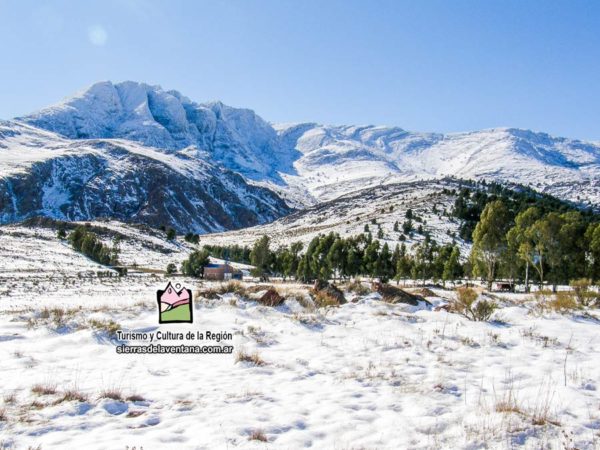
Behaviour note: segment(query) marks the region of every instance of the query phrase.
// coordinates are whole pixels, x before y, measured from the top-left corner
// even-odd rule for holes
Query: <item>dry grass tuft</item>
[[[41,409],[48,405],[43,403],[36,400],[34,400],[29,405],[31,409]]]
[[[233,293],[239,296],[247,296],[248,292],[246,288],[238,281],[229,281],[229,282],[220,284],[218,287],[210,287],[199,290],[195,292],[196,297],[200,298],[201,297],[206,299],[213,300],[218,299],[221,295],[229,293]]]
[[[600,294],[591,290],[592,280],[585,278],[574,280],[570,281],[570,286],[573,290],[573,294],[578,304],[584,307],[600,306]]]
[[[98,396],[100,399],[104,398],[113,400],[118,401],[124,401],[124,398],[122,390],[118,388],[112,388],[106,389],[100,392]]]
[[[5,408],[0,408],[0,422],[5,422],[8,420],[8,416]]]
[[[236,363],[241,362],[245,362],[250,363],[256,366],[263,366],[267,363],[259,356],[258,352],[248,353],[242,349],[237,352],[235,360]]]
[[[345,286],[344,286],[347,291],[361,296],[371,294],[371,289],[367,286],[369,285],[364,284],[357,280],[353,280]]]
[[[232,293],[242,296],[246,295],[246,288],[238,281],[230,281],[223,284],[218,289],[221,294]]]
[[[102,320],[90,319],[88,323],[90,327],[96,330],[101,332],[105,332],[108,336],[112,337],[116,337],[117,331],[122,327],[117,323],[112,320],[108,320],[104,321]]]
[[[262,430],[258,429],[256,429],[251,432],[248,438],[248,440],[254,440],[264,442],[268,442],[268,439]]]
[[[54,404],[59,404],[64,402],[68,402],[75,401],[82,403],[86,402],[88,400],[87,396],[83,393],[76,389],[68,389],[62,393],[61,397],[54,402]]]
[[[574,292],[561,291],[554,293],[547,290],[540,290],[533,293],[536,300],[535,308],[538,312],[542,313],[550,311],[562,314],[569,314],[580,308],[580,305],[577,300],[577,294]]]
[[[133,402],[141,402],[146,400],[144,397],[138,394],[132,394],[126,397],[127,402],[128,401]]]
[[[34,394],[41,395],[53,395],[57,393],[56,385],[47,383],[48,384],[37,384],[32,387],[31,390]]]

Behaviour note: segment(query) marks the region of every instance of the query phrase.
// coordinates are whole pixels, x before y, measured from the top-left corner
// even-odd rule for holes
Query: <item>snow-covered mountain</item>
[[[166,91],[159,87],[130,81],[120,83],[100,82],[60,103],[30,115],[0,123],[0,221],[4,223],[39,214],[82,221],[106,216],[152,224],[170,224],[182,231],[217,231],[265,223],[287,214],[292,207],[302,208],[374,186],[427,179],[434,180],[449,176],[526,184],[538,190],[583,204],[600,205],[600,145],[517,129],[504,128],[454,134],[414,133],[395,127],[369,126],[328,126],[311,123],[271,125],[250,110],[229,107],[219,102],[195,103],[176,91]]]
[[[413,133],[395,127],[355,126],[325,126],[313,124],[276,126],[283,143],[300,151],[302,155],[295,164],[298,175],[285,178],[290,184],[302,184],[313,197],[321,201],[335,198],[342,194],[378,184],[428,179],[437,179],[449,176],[472,179],[484,179],[530,185],[534,188],[570,200],[597,205],[600,201],[600,145],[562,138],[555,138],[546,134],[517,129],[504,128],[453,134]]]
[[[70,139],[120,138],[138,142],[167,153],[173,153],[190,146],[206,152],[214,163],[240,173],[254,182],[265,183],[296,204],[314,203],[377,184],[449,176],[523,183],[570,200],[599,203],[600,144],[553,137],[547,134],[511,128],[503,128],[463,133],[443,134],[410,132],[397,127],[367,126],[328,126],[311,123],[272,126],[250,110],[233,108],[218,102],[198,104],[176,91],[164,91],[161,87],[128,81],[122,83],[100,82],[61,103],[17,120],[60,134]]]
[[[282,199],[268,189],[248,184],[239,174],[210,163],[198,151],[187,149],[167,153],[126,140],[112,139],[72,140],[28,125],[12,122],[0,122],[0,223],[13,222],[40,215],[69,220],[89,220],[103,217],[158,226],[171,226],[182,232],[192,231],[201,233],[246,227],[270,221],[289,213],[290,209]]]
[[[71,139],[120,138],[133,141],[171,153],[191,146],[210,152],[211,158],[236,171],[256,180],[280,181],[279,172],[291,172],[294,152],[283,152],[276,131],[252,110],[228,107],[220,102],[201,104],[195,103],[176,91],[165,91],[160,87],[130,81],[114,84],[108,81],[98,83],[58,104],[17,120],[54,132]]]

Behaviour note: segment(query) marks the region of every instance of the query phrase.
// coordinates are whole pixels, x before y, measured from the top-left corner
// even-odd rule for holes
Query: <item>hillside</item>
[[[424,236],[416,232],[411,235],[404,235],[401,226],[406,219],[406,213],[410,209],[422,222],[414,221],[415,228],[421,224],[439,244],[443,244],[455,241],[462,245],[464,254],[468,253],[470,246],[457,238],[460,224],[458,220],[449,216],[457,194],[445,193],[443,189],[458,189],[461,182],[448,180],[434,180],[391,184],[368,188],[356,193],[347,194],[334,200],[327,201],[294,213],[271,223],[232,232],[208,234],[200,237],[200,244],[229,245],[251,245],[262,235],[270,236],[272,248],[292,242],[298,241],[306,244],[317,235],[333,232],[343,237],[354,236],[365,233],[365,225],[371,234],[382,242],[387,242],[393,249],[397,243],[406,242],[408,247],[423,240]],[[399,227],[398,231],[394,231],[394,225],[397,221]],[[377,237],[381,228],[384,237]],[[403,234],[407,241],[399,240]]]

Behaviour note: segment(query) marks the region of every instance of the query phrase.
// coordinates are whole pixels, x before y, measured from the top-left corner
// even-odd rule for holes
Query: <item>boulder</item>
[[[272,306],[270,307],[278,306],[283,303],[285,299],[273,288],[269,288],[258,300],[258,302],[266,306]]]
[[[388,284],[378,283],[373,283],[373,289],[378,293],[379,293],[384,301],[392,304],[401,303],[408,304],[414,306],[418,306],[420,300],[421,301],[430,304],[427,300],[420,296],[412,294],[401,289]]]

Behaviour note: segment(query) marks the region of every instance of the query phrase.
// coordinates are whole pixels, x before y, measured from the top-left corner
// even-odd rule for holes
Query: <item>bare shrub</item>
[[[0,408],[0,422],[5,422],[8,420],[8,416],[6,412],[5,408]]]
[[[462,315],[468,319],[474,321],[487,321],[498,307],[496,303],[490,300],[484,299],[478,299],[478,295],[476,291],[471,288],[465,287],[460,287],[456,290],[457,298],[451,305],[451,309],[452,311]]]

